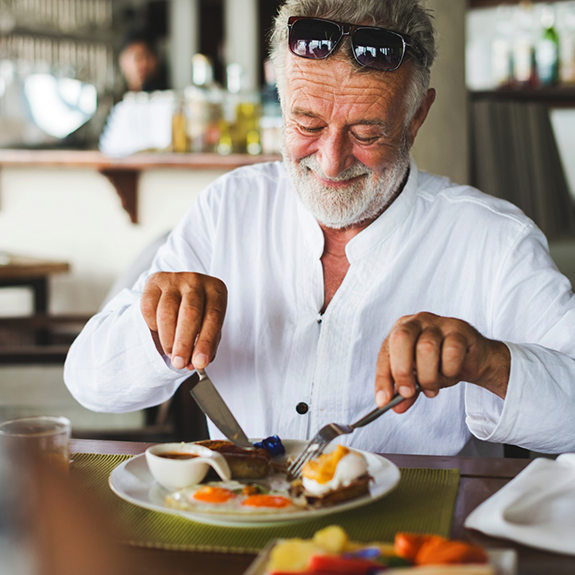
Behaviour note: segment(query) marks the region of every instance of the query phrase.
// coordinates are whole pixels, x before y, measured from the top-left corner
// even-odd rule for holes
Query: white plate
[[[513,549],[487,549],[490,564],[495,568],[496,575],[516,575],[517,571],[517,552]],[[267,575],[266,568],[269,561],[272,548],[281,540],[276,540],[270,542],[265,549],[262,550],[244,573],[244,575]],[[408,571],[413,572],[418,568],[414,567]]]
[[[364,455],[367,461],[368,471],[374,480],[370,485],[370,494],[326,508],[287,512],[279,511],[273,514],[260,515],[230,514],[178,510],[169,508],[164,505],[164,498],[169,492],[155,481],[150,472],[143,453],[122,463],[111,472],[109,479],[110,488],[120,497],[133,504],[149,509],[181,516],[199,522],[218,525],[257,526],[305,520],[354,508],[368,504],[384,496],[396,486],[400,478],[400,471],[392,462],[378,455],[359,450],[355,450]],[[273,460],[280,462],[290,455],[298,455],[308,442],[296,440],[282,440],[286,450],[286,455]]]

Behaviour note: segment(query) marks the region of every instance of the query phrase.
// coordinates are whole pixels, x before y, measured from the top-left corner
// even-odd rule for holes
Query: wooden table
[[[468,514],[482,502],[506,484],[529,464],[529,460],[517,459],[422,456],[410,455],[385,455],[400,468],[459,468],[461,475],[461,480],[452,527],[452,537],[474,542],[489,548],[513,548],[517,550],[519,561],[518,575],[571,575],[575,573],[575,556],[567,556],[539,551],[503,540],[491,538],[463,527],[463,523]],[[189,574],[202,575],[241,575],[253,560],[252,555],[173,551],[138,548],[130,548],[129,552],[139,562],[146,565],[146,574],[179,575]],[[89,440],[71,440],[71,452],[114,454],[140,454],[151,444]]]
[[[50,275],[69,272],[70,267],[67,262],[47,260],[14,255],[10,255],[6,263],[0,263],[0,287],[29,287],[33,292],[33,306],[35,314],[46,314],[48,311],[48,279]]]

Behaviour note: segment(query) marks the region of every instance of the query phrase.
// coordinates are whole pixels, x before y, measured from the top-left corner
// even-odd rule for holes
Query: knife
[[[191,388],[190,393],[203,412],[231,442],[240,447],[249,449],[254,447],[251,443],[217,390],[204,370],[198,370],[186,380],[191,383]]]

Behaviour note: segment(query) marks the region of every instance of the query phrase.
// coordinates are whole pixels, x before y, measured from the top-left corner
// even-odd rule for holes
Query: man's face
[[[410,123],[406,126],[405,95],[411,85],[410,66],[406,63],[392,73],[358,74],[346,60],[335,57],[320,61],[307,60],[288,54],[286,65],[286,80],[282,103],[285,123],[284,156],[286,166],[300,198],[320,223],[332,228],[342,228],[374,219],[389,205],[398,191],[409,167],[409,151],[415,134]]]

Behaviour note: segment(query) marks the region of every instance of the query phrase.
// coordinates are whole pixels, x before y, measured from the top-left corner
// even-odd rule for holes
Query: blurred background
[[[128,436],[156,424],[169,431],[173,404],[152,412],[125,414],[93,414],[78,406],[63,385],[62,366],[66,348],[84,322],[116,291],[136,278],[160,243],[205,186],[229,169],[259,161],[279,159],[281,118],[273,71],[267,58],[267,36],[281,0],[0,0],[0,420],[34,412],[69,416],[77,435],[111,434]],[[429,0],[438,32],[439,56],[431,75],[438,96],[412,153],[420,168],[469,184],[518,204],[547,234],[557,266],[575,280],[575,135],[575,1],[565,0],[552,3],[486,0]]]

